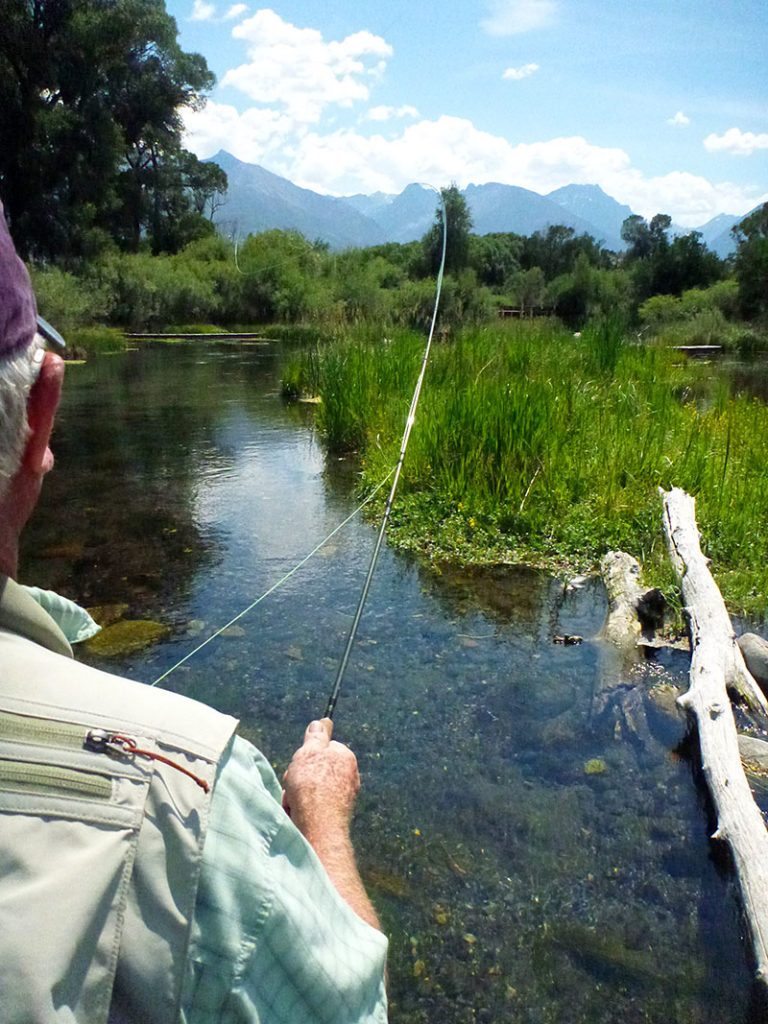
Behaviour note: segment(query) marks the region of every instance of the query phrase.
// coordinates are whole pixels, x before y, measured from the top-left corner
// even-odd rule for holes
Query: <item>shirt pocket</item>
[[[87,749],[88,726],[0,711],[0,991],[3,995],[3,1024],[54,1024],[65,1021],[101,1024],[107,1020],[131,874],[149,786],[149,774],[142,767]]]

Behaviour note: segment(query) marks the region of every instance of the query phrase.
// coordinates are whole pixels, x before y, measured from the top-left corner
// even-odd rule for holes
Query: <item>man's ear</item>
[[[64,365],[60,357],[46,351],[39,375],[29,394],[27,404],[27,420],[30,431],[23,460],[24,469],[33,473],[41,473],[47,471],[48,446],[63,383]]]

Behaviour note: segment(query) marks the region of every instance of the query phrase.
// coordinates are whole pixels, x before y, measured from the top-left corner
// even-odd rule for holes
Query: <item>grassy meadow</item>
[[[390,540],[435,562],[524,562],[576,572],[592,569],[603,552],[619,546],[641,559],[648,582],[675,591],[662,528],[659,488],[681,487],[695,495],[702,543],[730,609],[755,621],[764,620],[768,587],[768,407],[754,396],[733,393],[727,375],[716,366],[688,360],[668,347],[640,343],[617,321],[597,321],[576,337],[553,318],[464,329],[447,342],[434,345],[390,528]],[[334,340],[313,346],[286,368],[286,391],[319,393],[318,422],[330,451],[359,453],[362,491],[373,489],[395,463],[425,341],[421,333],[360,329],[337,333]]]

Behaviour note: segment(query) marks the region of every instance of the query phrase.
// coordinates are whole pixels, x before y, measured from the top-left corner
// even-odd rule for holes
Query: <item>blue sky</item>
[[[204,54],[218,82],[203,110],[186,114],[186,145],[203,158],[225,149],[243,161],[260,164],[304,187],[332,195],[400,191],[413,180],[437,186],[501,181],[545,193],[568,183],[593,183],[646,217],[662,211],[684,226],[699,226],[719,213],[742,214],[768,198],[768,0],[415,0],[336,0],[332,3],[285,0],[270,8],[229,0],[166,0],[167,9],[177,20],[182,48]]]

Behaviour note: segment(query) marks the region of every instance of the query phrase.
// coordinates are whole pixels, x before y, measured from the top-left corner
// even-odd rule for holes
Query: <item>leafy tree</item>
[[[496,289],[501,289],[514,273],[520,269],[520,260],[524,239],[512,233],[492,233],[483,236],[471,235],[469,239],[469,264],[476,272],[480,282]]]
[[[637,302],[642,303],[650,297],[659,294],[680,295],[684,290],[696,287],[706,287],[721,277],[723,272],[722,264],[717,255],[709,251],[702,241],[700,233],[694,232],[668,240],[667,233],[671,225],[671,218],[664,214],[656,214],[649,223],[637,215],[632,215],[623,222],[621,235],[629,245],[624,260],[631,271]]]
[[[621,231],[621,238],[628,243],[628,250],[625,257],[628,262],[658,258],[669,246],[667,232],[671,226],[671,218],[665,214],[656,214],[648,224],[640,215],[632,215],[624,220]]]
[[[193,153],[181,149],[180,169],[183,176],[183,183],[189,194],[194,211],[201,216],[207,216],[211,221],[217,209],[223,204],[228,185],[227,174],[216,163],[200,161]]]
[[[587,255],[582,252],[577,257],[573,270],[560,276],[552,281],[548,290],[555,313],[570,327],[580,329],[586,321],[591,311],[591,307],[597,291],[596,271],[591,267]]]
[[[671,226],[671,216],[664,214],[656,214],[650,221],[649,229],[652,251],[657,252],[661,252],[665,250],[669,243],[667,237],[667,232]]]
[[[427,264],[428,273],[437,274],[441,261],[443,242],[443,203],[445,205],[447,227],[446,236],[446,254],[445,269],[447,273],[455,273],[465,268],[469,260],[469,238],[472,227],[472,220],[465,198],[454,183],[450,188],[442,188],[441,193],[443,202],[436,209],[435,222],[422,240]]]
[[[43,258],[86,256],[103,243],[105,229],[135,247],[141,230],[154,233],[170,213],[194,212],[195,192],[177,189],[185,158],[180,146],[181,108],[199,104],[214,80],[202,56],[184,53],[178,45],[176,23],[166,12],[163,0],[0,0],[0,190],[21,254]],[[170,189],[172,181],[179,194],[173,202],[159,198],[158,190]]]
[[[363,251],[372,258],[380,257],[393,267],[400,273],[412,278],[424,276],[426,272],[424,261],[424,249],[422,241],[412,241],[404,244],[392,242],[369,247]]]
[[[509,292],[515,302],[522,310],[524,315],[544,305],[547,292],[547,283],[542,269],[537,265],[524,271],[522,270],[513,275],[508,284]]]
[[[653,243],[648,223],[639,215],[634,214],[624,220],[621,230],[621,238],[629,245],[626,257],[628,261],[642,260],[650,257],[653,251]]]
[[[143,237],[147,236],[153,253],[176,252],[190,242],[215,232],[212,221],[204,216],[205,205],[215,206],[216,197],[226,190],[226,174],[216,165],[203,163],[176,143],[170,142],[163,151],[153,144],[144,149],[141,164],[121,170],[118,180],[118,193],[123,199],[116,215],[111,218],[112,230],[124,248],[135,251],[139,248]]]
[[[238,251],[238,266],[242,279],[243,294],[242,319],[249,321],[296,321],[309,312],[313,299],[313,285],[320,269],[321,253],[296,230],[286,231],[273,229],[255,236],[249,236]]]
[[[524,240],[520,262],[524,269],[539,267],[548,281],[572,271],[579,256],[583,254],[592,266],[602,265],[604,261],[600,245],[589,235],[576,236],[573,228],[562,225],[550,225],[545,233],[538,231]]]
[[[626,324],[632,319],[633,304],[632,285],[628,275],[620,269],[605,269],[601,268],[593,271],[592,280],[593,295],[590,310],[590,315],[599,315],[603,317],[620,316]]]
[[[733,230],[738,246],[735,262],[736,277],[739,285],[739,299],[742,312],[745,317],[750,318],[768,314],[768,203],[765,203],[742,220]]]
[[[655,284],[658,291],[663,293],[680,294],[689,288],[705,288],[723,276],[722,260],[701,241],[701,234],[696,231],[674,238],[665,252]]]

